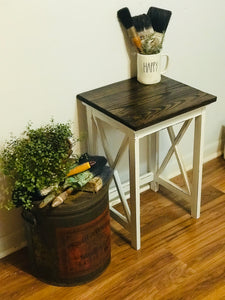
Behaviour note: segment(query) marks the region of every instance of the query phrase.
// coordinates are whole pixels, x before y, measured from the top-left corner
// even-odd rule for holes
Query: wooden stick
[[[59,195],[54,199],[52,203],[52,207],[56,207],[63,203],[70,194],[72,193],[73,189],[71,186],[70,188],[69,188],[65,191]]]

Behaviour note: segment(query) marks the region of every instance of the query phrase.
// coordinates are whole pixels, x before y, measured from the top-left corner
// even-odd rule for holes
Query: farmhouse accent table
[[[140,227],[140,180],[150,184],[151,190],[158,191],[159,184],[187,200],[190,201],[191,211],[191,216],[195,218],[200,218],[202,171],[202,165],[203,139],[205,112],[206,106],[211,103],[216,101],[216,96],[211,95],[167,77],[163,76],[161,82],[153,85],[144,85],[140,83],[134,78],[117,82],[112,84],[79,94],[77,97],[86,107],[88,127],[88,134],[89,150],[90,154],[96,154],[96,145],[97,133],[99,133],[104,151],[110,166],[114,171],[114,181],[123,207],[124,213],[117,211],[115,207],[111,205],[110,210],[111,216],[125,228],[130,232],[132,247],[138,250],[141,246]],[[194,120],[193,163],[193,176],[191,184],[188,178],[183,160],[178,146],[192,120]],[[150,140],[150,172],[145,174],[144,178],[140,178],[139,154],[139,140],[147,135]],[[178,163],[180,171],[184,179],[185,187],[183,188],[175,184],[168,179],[163,178],[162,173],[167,166],[174,153]],[[126,196],[117,168],[118,163],[127,146],[129,150],[129,171],[130,195]],[[105,123],[122,132],[124,135],[121,141],[116,140],[115,142],[118,146],[118,151],[114,159],[113,157],[104,128]],[[171,147],[160,165],[159,164],[159,131],[165,129],[167,130],[171,143]],[[174,125],[180,124],[180,128],[177,134],[175,134]],[[130,198],[130,204],[128,204],[128,198]]]

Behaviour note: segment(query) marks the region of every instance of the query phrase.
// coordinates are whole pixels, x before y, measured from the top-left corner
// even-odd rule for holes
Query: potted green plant
[[[0,153],[0,170],[11,182],[11,196],[5,206],[9,208],[16,207],[22,207],[22,217],[24,221],[30,265],[32,274],[45,282],[55,285],[71,285],[83,283],[97,277],[108,266],[111,257],[108,188],[112,173],[110,167],[106,166],[106,158],[98,156],[90,156],[86,153],[78,156],[72,153],[72,134],[69,123],[63,124],[52,121],[48,124],[36,129],[32,128],[31,123],[27,126],[25,132],[19,137],[12,137],[4,146]],[[79,188],[84,186],[96,175],[95,179],[101,179],[102,188],[98,193],[92,190],[82,192]],[[56,199],[61,200],[57,203]]]
[[[33,130],[31,123],[28,124],[23,134],[19,137],[11,137],[11,139],[5,143],[4,147],[0,152],[0,171],[9,178],[11,183],[8,187],[12,189],[12,196],[4,206],[9,209],[13,207],[17,207],[21,206],[25,209],[31,209],[35,200],[40,200],[41,195],[41,191],[47,188],[52,187],[56,188],[64,179],[68,171],[68,167],[71,163],[68,158],[70,157],[72,150],[71,151],[72,146],[71,142],[72,134],[69,121],[68,123],[56,123],[52,119],[49,124]]]
[[[6,208],[22,207],[22,217],[24,221],[29,260],[32,274],[43,281],[55,285],[74,285],[86,282],[98,276],[108,266],[111,257],[108,188],[113,171],[106,165],[106,158],[98,156],[89,156],[86,152],[82,155],[74,155],[72,151],[72,134],[69,123],[63,124],[52,121],[48,124],[36,129],[32,128],[31,123],[27,126],[25,132],[19,137],[12,137],[4,146],[0,153],[0,170],[11,182],[11,196],[6,204]],[[104,176],[101,177],[102,187],[99,192],[82,191],[78,190],[98,174],[104,171]],[[55,201],[64,199],[58,206],[54,205]],[[93,164],[93,170],[89,170]]]

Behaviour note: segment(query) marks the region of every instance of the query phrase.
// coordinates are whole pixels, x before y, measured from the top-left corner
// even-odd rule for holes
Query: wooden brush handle
[[[87,170],[91,168],[91,166],[89,162],[86,162],[82,164],[77,166],[71,170],[70,171],[67,175],[67,177],[80,173]]]
[[[64,202],[68,196],[72,193],[73,189],[72,187],[70,188],[69,188],[65,191],[59,195],[54,199],[52,203],[52,207],[54,207],[58,206]]]
[[[135,37],[132,39],[132,41],[133,43],[141,54],[142,50],[142,47],[141,40],[139,36]]]
[[[130,27],[127,31],[128,31],[128,34],[131,39],[133,43],[141,54],[142,52],[142,48],[141,39],[136,30],[134,26]]]

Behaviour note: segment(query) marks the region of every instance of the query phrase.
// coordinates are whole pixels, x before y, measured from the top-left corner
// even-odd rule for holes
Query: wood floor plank
[[[188,212],[189,204],[162,189],[157,193],[146,191],[141,196],[141,249],[136,251],[130,247],[129,234],[113,220],[111,220],[112,234],[112,257],[109,266],[99,277],[88,283],[79,286],[65,287],[58,287],[47,284],[32,276],[27,256],[27,249],[25,248],[0,260],[0,299],[7,300],[35,300],[48,299],[87,300],[191,300],[219,300],[225,299],[225,160],[220,156],[204,165],[203,174],[201,217],[197,220],[193,219]],[[176,182],[181,182],[179,178],[174,178]]]

